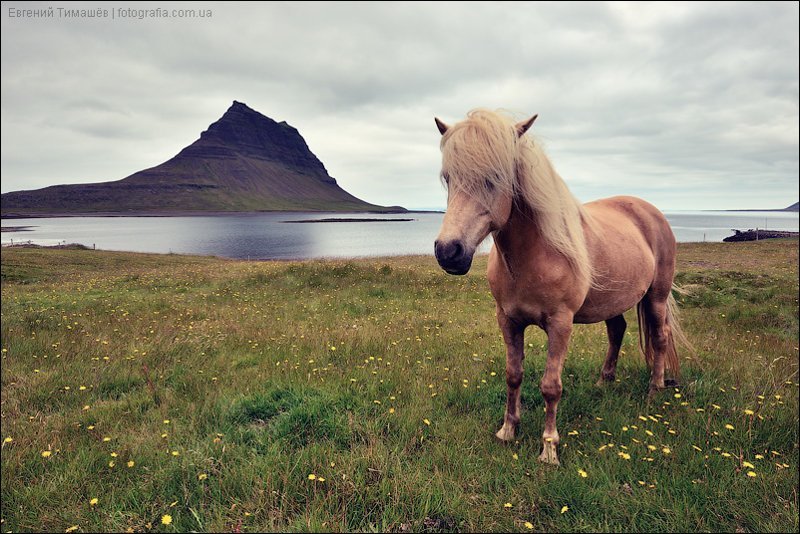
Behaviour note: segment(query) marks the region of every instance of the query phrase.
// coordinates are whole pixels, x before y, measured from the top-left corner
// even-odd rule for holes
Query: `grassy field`
[[[577,326],[563,375],[564,393],[558,416],[561,468],[538,464],[544,409],[538,385],[544,363],[545,335],[534,327],[527,330],[522,422],[517,442],[506,445],[493,440],[505,409],[504,353],[485,276],[485,256],[466,277],[447,277],[429,256],[346,261],[248,262],[196,257],[74,250],[2,249],[2,531],[495,531],[798,531],[798,241],[783,241],[680,245],[678,282],[691,291],[680,300],[685,329],[698,351],[685,355],[681,387],[646,401],[648,373],[637,348],[636,316],[631,315],[615,384],[595,387],[606,346],[604,325]]]

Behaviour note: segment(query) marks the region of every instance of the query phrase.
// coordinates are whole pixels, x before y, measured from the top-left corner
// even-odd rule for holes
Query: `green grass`
[[[635,316],[630,315],[616,382],[602,389],[595,386],[606,347],[604,325],[577,326],[563,375],[565,393],[558,414],[561,468],[538,464],[544,413],[538,382],[543,370],[546,337],[534,327],[527,331],[522,424],[517,442],[507,445],[494,441],[505,403],[504,351],[485,277],[485,256],[466,277],[447,277],[429,256],[346,261],[249,262],[171,255],[150,255],[79,250],[4,249],[2,255],[2,438],[13,438],[2,446],[2,531],[164,531],[527,531],[526,522],[543,531],[798,531],[798,241],[784,240],[753,243],[680,245],[678,282],[691,291],[680,297],[684,328],[697,349],[696,355],[683,354],[682,386],[646,401],[648,373],[636,345]]]

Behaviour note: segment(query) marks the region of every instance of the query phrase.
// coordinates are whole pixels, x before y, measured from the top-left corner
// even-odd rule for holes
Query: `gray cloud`
[[[2,191],[29,189],[55,184],[114,180],[168,159],[192,141],[236,99],[271,117],[294,125],[344,188],[370,202],[421,207],[443,206],[446,198],[438,181],[439,139],[432,116],[454,123],[473,107],[506,108],[521,115],[541,114],[534,129],[570,188],[583,201],[614,194],[638,194],[664,209],[782,207],[798,199],[798,8],[796,3],[379,3],[270,3],[266,5],[193,3],[165,7],[213,10],[211,18],[140,20],[10,18],[8,8],[45,9],[53,4],[4,3],[2,14]],[[121,4],[110,7],[157,8],[163,4]],[[89,4],[59,4],[72,9],[94,8]]]

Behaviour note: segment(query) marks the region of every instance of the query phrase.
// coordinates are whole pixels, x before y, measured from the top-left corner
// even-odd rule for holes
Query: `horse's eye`
[[[488,191],[493,191],[495,187],[494,183],[491,181],[487,179],[485,182],[485,186]]]

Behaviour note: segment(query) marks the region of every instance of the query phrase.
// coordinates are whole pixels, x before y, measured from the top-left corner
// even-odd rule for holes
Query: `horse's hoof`
[[[665,387],[679,387],[679,382],[675,379],[665,379]]]
[[[540,462],[557,466],[561,465],[557,456],[556,445],[555,443],[545,441],[542,453],[538,458]]]
[[[513,441],[515,437],[515,430],[512,425],[504,424],[501,428],[495,435],[498,440],[505,442]]]
[[[613,383],[615,380],[615,376],[611,376],[607,377],[601,375],[601,376],[598,380],[595,385],[599,387],[605,386],[606,384]]]
[[[651,384],[649,388],[648,394],[647,399],[648,397],[648,401],[653,399],[656,395],[667,388],[663,387],[655,386]]]

